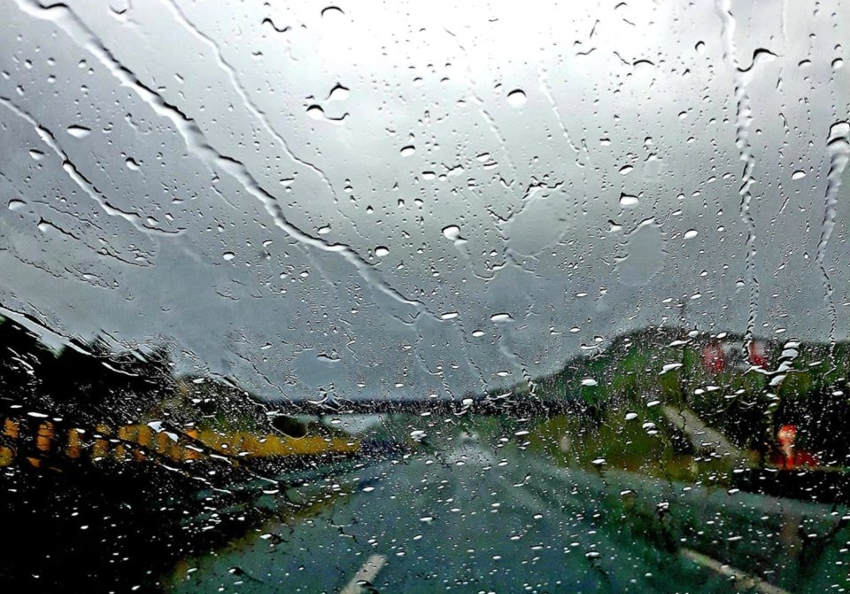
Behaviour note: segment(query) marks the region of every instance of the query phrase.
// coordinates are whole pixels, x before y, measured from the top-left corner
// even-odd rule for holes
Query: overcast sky
[[[689,324],[707,332],[729,331],[827,341],[847,338],[850,331],[846,175],[850,110],[850,6],[845,2],[694,2],[567,3],[558,9],[517,2],[335,3],[188,2],[173,0],[74,1],[46,10],[34,1],[11,0],[0,5],[0,299],[5,311],[31,315],[61,337],[106,336],[118,346],[170,341],[180,362],[229,375],[269,398],[320,398],[323,391],[350,398],[453,396],[550,372],[588,345],[602,346],[624,331],[649,325]]]

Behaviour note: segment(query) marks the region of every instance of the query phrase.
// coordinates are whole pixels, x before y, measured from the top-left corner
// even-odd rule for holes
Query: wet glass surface
[[[0,327],[6,348],[1,377],[6,389],[0,456],[4,486],[3,525],[14,525],[16,546],[3,556],[2,575],[14,588],[44,587],[61,591],[132,589],[184,592],[253,591],[335,592],[386,591],[728,591],[732,586],[762,592],[808,592],[842,588],[850,526],[850,482],[845,368],[850,362],[849,346],[755,341],[746,353],[739,348],[742,336],[711,336],[657,329],[622,336],[606,353],[573,359],[558,373],[536,380],[537,393],[494,391],[459,401],[311,403],[271,403],[212,378],[171,375],[167,353],[117,357],[100,344],[76,345],[55,356],[22,327],[7,320]]]
[[[543,7],[512,3],[299,4],[162,0],[67,1],[9,0],[0,9],[0,520],[10,529],[0,574],[9,591],[298,592],[841,592],[847,587],[850,330],[846,185],[850,146],[849,7],[846,2],[617,2]]]

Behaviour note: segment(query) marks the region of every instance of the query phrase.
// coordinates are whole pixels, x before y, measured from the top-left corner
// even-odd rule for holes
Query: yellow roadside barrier
[[[74,459],[79,458],[81,450],[82,443],[80,431],[74,427],[68,430],[68,446],[65,454],[70,458]]]
[[[39,425],[36,440],[36,447],[39,451],[47,453],[51,450],[51,443],[53,440],[53,423],[49,422],[44,422]]]
[[[360,451],[360,443],[355,439],[343,436],[330,436],[309,435],[299,438],[270,434],[257,434],[246,431],[224,431],[189,427],[181,432],[156,431],[147,424],[124,425],[114,431],[105,424],[98,424],[92,433],[93,442],[86,443],[86,431],[73,427],[60,432],[67,436],[66,443],[56,443],[56,427],[53,422],[45,421],[34,427],[24,424],[25,433],[35,430],[34,445],[40,456],[27,456],[28,463],[40,468],[42,458],[57,451],[71,459],[77,459],[84,455],[85,449],[94,461],[109,457],[121,462],[146,460],[143,449],[150,449],[174,461],[198,461],[204,459],[210,452],[234,458],[271,458],[328,454],[352,454]],[[20,422],[7,418],[2,420],[2,435],[8,440],[23,440]],[[12,465],[17,455],[16,448],[11,445],[0,445],[0,467]]]
[[[4,435],[13,439],[17,439],[19,436],[19,424],[11,419],[5,419],[3,433]]]
[[[15,452],[12,448],[4,446],[0,446],[0,467],[6,467],[11,465],[14,459]]]

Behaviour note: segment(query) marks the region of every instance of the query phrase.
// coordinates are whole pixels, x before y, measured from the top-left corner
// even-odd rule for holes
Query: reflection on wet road
[[[406,458],[361,465],[289,491],[292,498],[315,504],[331,497],[333,502],[305,518],[263,526],[250,537],[211,556],[185,561],[173,578],[176,592],[438,592],[729,592],[732,579],[745,591],[834,592],[846,585],[847,573],[842,565],[848,533],[841,508],[744,492],[733,488],[673,482],[626,471],[558,466],[551,457],[515,441],[506,443],[457,432],[440,446],[423,447]]]

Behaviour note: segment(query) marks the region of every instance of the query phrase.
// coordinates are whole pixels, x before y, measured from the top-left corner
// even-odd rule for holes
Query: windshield
[[[8,0],[0,8],[0,517],[14,528],[0,562],[0,578],[16,591],[290,592],[519,592],[844,591],[850,515],[850,409],[846,393],[850,347],[847,163],[850,159],[850,71],[845,67],[850,11],[845,2],[604,2],[557,6],[477,2],[333,4],[170,0]]]

